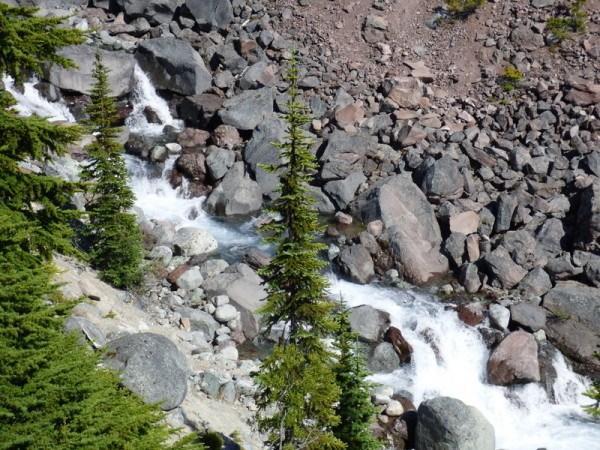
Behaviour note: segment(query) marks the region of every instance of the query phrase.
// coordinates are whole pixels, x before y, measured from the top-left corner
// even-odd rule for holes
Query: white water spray
[[[178,129],[182,127],[182,122],[173,118],[166,101],[158,95],[149,78],[140,67],[136,64],[134,71],[134,78],[135,86],[132,95],[133,110],[126,121],[126,125],[131,132],[149,135],[157,135],[161,133],[165,125],[169,125]],[[156,114],[162,124],[157,124],[149,123],[144,113],[145,107],[150,107]]]
[[[35,87],[37,80],[34,79],[23,84],[23,93],[16,89],[13,78],[5,75],[1,78],[6,89],[15,99],[17,103],[14,108],[21,116],[30,116],[34,114],[46,118],[51,122],[65,122],[74,123],[75,119],[65,104],[57,102],[51,102],[44,98]]]
[[[558,355],[554,361],[557,377],[554,387],[558,404],[551,403],[541,386],[535,383],[509,388],[486,384],[486,368],[489,352],[477,330],[462,323],[454,311],[446,310],[442,304],[433,297],[416,292],[373,286],[361,286],[331,277],[331,293],[336,296],[341,295],[348,306],[353,307],[366,304],[389,313],[392,325],[398,327],[414,350],[411,364],[404,366],[389,374],[376,374],[371,377],[372,381],[392,386],[396,392],[407,391],[413,396],[414,403],[418,405],[424,400],[441,395],[457,398],[479,409],[495,427],[497,448],[509,450],[535,450],[539,448],[550,450],[600,450],[600,425],[589,420],[580,408],[585,402],[582,394],[588,386],[587,381],[570,370],[562,356]]]

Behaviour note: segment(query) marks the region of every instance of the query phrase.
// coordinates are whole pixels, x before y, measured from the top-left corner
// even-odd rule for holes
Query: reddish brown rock
[[[401,332],[398,328],[392,326],[388,328],[385,334],[385,341],[391,343],[400,360],[401,363],[408,363],[411,361],[411,357],[413,350],[412,346],[406,341]]]
[[[212,140],[215,145],[219,147],[224,148],[232,149],[237,146],[242,144],[243,142],[237,129],[229,125],[222,124],[217,127],[214,131],[212,136]]]
[[[178,280],[180,276],[188,270],[191,268],[186,264],[181,264],[168,274],[166,278],[168,282],[174,285],[176,285]]]
[[[482,304],[478,302],[473,302],[475,303],[462,304],[458,307],[457,311],[459,319],[466,324],[471,326],[475,326],[481,323],[484,319],[484,309]]]
[[[487,365],[488,377],[489,383],[500,385],[504,385],[517,384],[540,381],[540,369],[538,357],[538,345],[533,335],[523,331],[516,331],[506,336],[503,340],[493,352],[490,357]]]
[[[211,134],[207,131],[198,129],[190,128],[186,128],[179,134],[177,140],[180,145],[184,148],[191,148],[196,147],[205,146]]]

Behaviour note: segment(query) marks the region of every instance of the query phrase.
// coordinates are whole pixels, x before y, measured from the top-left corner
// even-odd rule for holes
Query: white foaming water
[[[46,118],[51,122],[67,122],[74,123],[75,119],[66,105],[56,102],[51,102],[44,98],[35,87],[37,80],[34,79],[23,84],[23,93],[19,92],[15,87],[12,77],[5,75],[2,80],[7,91],[14,97],[17,102],[14,108],[21,116],[30,116],[34,114]]]
[[[160,177],[151,177],[149,164],[129,155],[125,156],[130,178],[130,183],[136,197],[136,206],[142,210],[146,218],[174,222],[178,228],[189,226],[207,230],[216,238],[220,245],[227,248],[244,247],[258,244],[258,238],[252,231],[254,223],[248,222],[238,227],[234,227],[211,218],[202,208],[203,198],[187,198],[183,189],[173,189],[168,180],[169,172],[172,168],[175,161],[175,157],[168,158]]]
[[[404,391],[410,392],[416,405],[429,398],[442,395],[457,398],[479,409],[494,426],[496,434],[496,448],[510,450],[535,450],[539,448],[550,450],[600,450],[600,424],[591,421],[581,409],[581,405],[586,403],[583,393],[589,385],[587,381],[570,370],[561,354],[556,357],[554,364],[558,376],[554,388],[558,404],[551,403],[545,391],[537,383],[510,388],[486,384],[486,366],[489,353],[478,332],[460,321],[454,311],[448,310],[434,298],[420,293],[380,287],[358,285],[332,277],[330,290],[334,296],[341,295],[348,306],[353,307],[366,304],[389,313],[392,325],[398,327],[414,350],[411,364],[402,367],[390,374],[376,374],[371,377],[372,381],[389,385],[397,392]]]
[[[165,100],[158,95],[149,78],[140,67],[136,64],[134,71],[134,79],[135,85],[132,95],[133,110],[126,121],[126,125],[132,132],[150,135],[157,135],[161,133],[165,125],[170,125],[178,129],[182,126],[181,121],[174,119]],[[157,124],[149,123],[144,114],[145,107],[151,107],[158,117],[162,124]]]

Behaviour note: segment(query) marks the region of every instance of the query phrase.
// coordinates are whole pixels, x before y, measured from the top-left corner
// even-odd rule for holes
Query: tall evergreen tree
[[[127,171],[122,155],[123,148],[117,141],[118,128],[114,126],[117,114],[114,99],[110,97],[110,89],[108,81],[108,71],[102,62],[100,54],[97,53],[93,75],[95,80],[91,95],[91,102],[86,110],[89,116],[89,125],[96,138],[94,142],[86,147],[90,160],[82,174],[82,178],[93,183],[90,189],[92,198],[87,206],[90,221],[89,234],[91,241],[91,263],[101,271],[102,278],[118,287],[129,287],[138,283],[141,279],[141,266],[143,254],[141,233],[134,215],[129,212],[134,203],[135,197],[127,182]]]
[[[75,141],[81,134],[80,127],[52,125],[40,117],[20,117],[10,108],[15,102],[0,82],[0,287],[0,427],[0,449],[60,450],[191,449],[193,444],[182,443],[172,447],[165,443],[170,434],[162,421],[162,414],[156,407],[145,405],[141,400],[119,386],[117,377],[111,372],[97,369],[99,357],[80,345],[75,336],[63,334],[63,321],[69,305],[62,302],[52,281],[51,257],[54,252],[74,253],[68,221],[76,217],[78,212],[67,207],[70,197],[81,186],[26,169],[26,162],[48,160],[52,154],[63,154],[66,145]],[[54,54],[59,47],[82,42],[81,33],[58,27],[61,19],[37,17],[33,8],[12,8],[0,3],[0,73],[7,73],[20,82],[31,73],[39,72],[45,62],[53,62],[66,67],[72,64]]]
[[[341,395],[336,412],[340,419],[339,424],[333,429],[335,436],[345,443],[347,450],[381,450],[381,444],[374,436],[370,427],[376,412],[370,398],[369,383],[364,380],[368,373],[365,367],[364,359],[357,349],[357,335],[351,328],[348,311],[341,311],[338,315],[338,327],[335,344],[338,351],[338,358],[335,370],[336,381],[341,390]]]
[[[277,145],[281,153],[282,165],[268,167],[272,171],[282,171],[280,178],[280,197],[272,203],[271,211],[281,220],[275,220],[264,227],[263,231],[268,241],[277,246],[275,257],[261,272],[268,284],[267,289],[268,295],[262,313],[268,329],[280,322],[286,323],[286,331],[270,356],[265,359],[256,378],[259,387],[258,404],[261,411],[260,427],[268,433],[269,447],[280,450],[333,450],[345,448],[343,443],[332,434],[331,428],[340,422],[333,408],[339,397],[339,389],[335,383],[332,355],[321,340],[334,331],[335,325],[332,315],[333,304],[326,296],[327,280],[320,274],[325,265],[318,253],[326,247],[316,241],[316,234],[320,229],[318,218],[308,186],[317,165],[310,151],[310,142],[302,128],[309,120],[300,101],[297,88],[298,72],[296,61],[292,60],[287,79],[290,85],[287,119],[287,140]]]

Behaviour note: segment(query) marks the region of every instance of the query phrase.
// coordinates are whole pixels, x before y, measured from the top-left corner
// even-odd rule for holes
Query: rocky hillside
[[[168,103],[171,114],[183,122],[182,130],[165,122],[159,111],[147,105],[140,114],[144,123],[166,125],[160,134],[149,134],[130,125],[121,138],[129,154],[149,162],[159,177],[166,166],[169,182],[190,197],[206,196],[204,210],[228,223],[242,217],[259,216],[263,206],[276,196],[277,174],[265,172],[260,165],[276,163],[279,155],[273,142],[285,137],[286,84],[282,77],[293,50],[297,48],[302,70],[300,85],[312,119],[309,131],[320,166],[312,189],[320,211],[328,219],[328,255],[335,269],[357,284],[379,281],[396,286],[418,285],[462,301],[457,315],[470,326],[479,326],[492,352],[488,365],[489,383],[504,385],[539,382],[551,387],[553,374],[547,371],[554,345],[570,358],[582,374],[600,375],[600,362],[592,356],[600,347],[600,41],[600,0],[586,1],[586,30],[572,33],[562,41],[547,27],[549,18],[567,16],[570,8],[555,0],[488,2],[467,18],[455,19],[437,2],[381,0],[155,0],[30,1],[52,14],[71,14],[69,25],[90,31],[88,43],[62,51],[79,65],[75,71],[51,67],[37,86],[49,100],[66,102],[77,119],[84,118],[83,107],[90,92],[93,55],[100,47],[123,118],[131,117],[139,66]],[[150,401],[163,401],[174,424],[215,429],[229,435],[237,431],[248,448],[259,448],[260,439],[252,428],[253,388],[249,375],[257,367],[255,341],[260,329],[256,311],[266,293],[256,272],[269,257],[254,245],[241,251],[218,252],[220,243],[209,232],[146,216],[139,212],[152,269],[141,292],[126,295],[101,285],[86,269],[62,260],[72,298],[82,294],[95,302],[78,306],[68,326],[81,330],[93,346],[107,346],[115,354],[107,364],[124,370],[125,383]],[[370,366],[375,371],[391,371],[410,360],[411,346],[380,312],[372,308],[355,313],[354,325],[370,352]],[[393,392],[381,391],[375,400],[382,405],[381,430],[411,446],[410,419],[402,418],[404,431],[394,429],[395,418],[414,408],[405,398],[392,398]],[[421,448],[431,448],[426,427],[449,419],[439,412],[449,407],[462,411],[468,407],[441,399],[418,410],[432,421],[420,423]],[[484,430],[473,448],[489,448],[488,423],[471,410],[473,427]],[[149,361],[139,358],[144,349],[159,349]],[[86,157],[74,148],[73,159],[81,161]],[[64,163],[50,169],[66,175]]]

